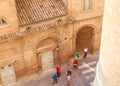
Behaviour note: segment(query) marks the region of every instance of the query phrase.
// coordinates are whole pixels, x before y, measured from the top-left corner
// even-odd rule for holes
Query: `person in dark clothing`
[[[88,50],[87,46],[85,49],[84,47],[84,54],[83,58],[86,58],[87,56]]]
[[[52,78],[53,78],[53,84],[57,83],[58,75],[55,73]]]

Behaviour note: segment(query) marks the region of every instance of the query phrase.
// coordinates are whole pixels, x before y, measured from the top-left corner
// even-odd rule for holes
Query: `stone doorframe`
[[[41,59],[38,58],[42,58],[38,55],[43,52],[45,48],[50,48],[51,46],[51,51],[52,49],[54,56],[53,54],[54,58],[54,62],[55,64],[54,65],[58,64],[58,61],[60,62],[60,55],[59,53],[62,51],[60,49],[61,45],[62,41],[61,41],[60,37],[54,34],[51,34],[51,35],[44,38],[40,41],[38,41],[35,47],[36,51],[36,57],[39,71],[41,68],[42,68],[40,62]],[[39,47],[39,44],[43,41],[47,39],[51,39],[56,40],[55,44],[54,45],[50,45],[42,47]],[[57,61],[58,58],[59,60]]]
[[[93,45],[93,52],[94,50],[94,45],[95,35],[97,27],[94,25],[88,24],[84,24],[86,25],[82,25],[79,29],[74,32],[73,37],[73,46],[72,44],[73,48],[73,51],[75,54],[76,50],[76,41],[77,35],[81,29],[85,27],[86,26],[92,27],[94,29],[93,36],[93,41],[92,39]]]
[[[41,67],[41,70],[43,73],[44,71],[48,71],[46,69],[44,70],[44,68],[48,67],[50,69],[54,67],[54,55],[53,55],[53,51],[47,51],[48,52],[40,53],[38,54],[38,58],[40,61],[38,61],[38,63],[39,65],[37,65]],[[50,63],[51,64],[51,62],[49,62],[49,60],[48,60],[49,58],[48,58],[49,56],[48,57],[43,57],[43,55],[49,54],[48,53],[51,53],[52,54],[52,59],[51,60],[52,61],[52,65],[51,66],[48,65]],[[42,67],[45,66],[42,64],[44,60],[43,59],[46,59],[47,63],[45,62],[44,64],[48,65],[48,66],[45,67]],[[49,63],[47,64],[47,63]],[[47,58],[47,59],[46,58]],[[49,66],[49,67],[48,66]],[[50,68],[49,67],[50,67]]]
[[[53,65],[54,67],[59,64],[60,64],[59,61],[60,63],[59,52],[59,46],[57,45],[53,45],[46,47],[42,47],[38,49],[37,50],[37,59],[38,69],[40,72],[44,72],[42,70],[42,62],[41,64],[42,58],[41,60],[42,56],[41,58],[42,53],[45,53],[45,50],[48,49],[48,51],[52,51],[53,53],[53,62],[54,64]]]

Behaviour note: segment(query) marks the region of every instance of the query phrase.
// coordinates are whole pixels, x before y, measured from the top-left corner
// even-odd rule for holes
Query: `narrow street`
[[[90,57],[83,59],[79,60],[79,65],[77,69],[73,68],[72,64],[63,66],[62,68],[61,66],[61,75],[59,79],[58,77],[58,83],[56,84],[52,84],[53,82],[52,77],[55,72],[55,69],[53,69],[49,71],[45,72],[42,74],[36,74],[32,76],[26,77],[24,79],[20,80],[16,83],[14,83],[11,85],[8,86],[67,86],[66,71],[70,69],[72,72],[72,78],[71,85],[69,86],[92,86],[95,75],[95,71],[97,62],[98,61],[98,57],[90,56]]]

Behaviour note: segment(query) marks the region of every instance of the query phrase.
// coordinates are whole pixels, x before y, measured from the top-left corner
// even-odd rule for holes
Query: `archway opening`
[[[59,48],[58,44],[58,40],[54,38],[50,38],[52,37],[48,38],[40,42],[37,47],[37,55],[38,67],[39,71],[44,71],[42,72],[47,71],[51,69],[57,64],[59,59],[58,56],[58,51],[59,53],[58,48]]]
[[[89,54],[93,54],[93,50],[94,40],[94,28],[90,26],[84,26],[84,28],[83,26],[77,34],[76,45],[76,50],[80,52],[80,54],[84,55],[83,54],[84,52],[84,48],[87,47],[88,48],[88,52]]]

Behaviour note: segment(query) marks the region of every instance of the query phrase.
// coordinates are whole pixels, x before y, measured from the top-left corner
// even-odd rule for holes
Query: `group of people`
[[[58,78],[61,76],[61,70],[59,66],[56,66],[56,72],[53,76],[52,79],[53,77],[53,84],[57,83]],[[78,67],[78,61],[80,58],[80,53],[78,52],[76,52],[75,57],[75,59],[73,63],[73,67],[76,68]],[[71,79],[72,71],[70,70],[68,70],[67,73],[66,72],[68,86],[70,86]],[[88,48],[84,48],[84,54],[83,58],[86,58],[88,50]]]
[[[57,83],[57,79],[59,78],[61,74],[61,70],[59,66],[56,66],[56,72],[53,76],[53,81],[54,79],[53,84]]]
[[[84,49],[84,53],[83,58],[86,58],[87,57],[88,49],[86,46]],[[77,58],[75,59],[80,59],[80,54],[77,50],[75,57]]]
[[[78,61],[80,58],[80,53],[77,51],[75,55],[75,59],[73,63],[73,67],[76,68],[78,67]],[[88,50],[87,46],[85,49],[84,47],[84,54],[83,58],[86,58]]]
[[[53,77],[53,84],[57,83],[58,81],[57,82],[58,79],[61,75],[61,70],[59,66],[56,66],[56,72],[53,76],[52,79]],[[67,80],[68,86],[70,86],[70,84],[72,72],[71,70],[68,70],[66,74],[67,78],[66,76]]]

